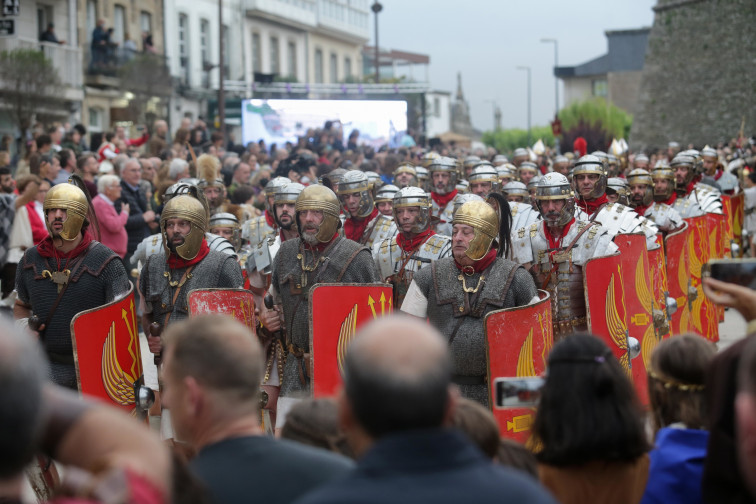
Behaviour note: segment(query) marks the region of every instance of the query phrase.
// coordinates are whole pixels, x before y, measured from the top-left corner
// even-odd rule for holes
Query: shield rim
[[[546,303],[550,303],[550,295],[548,291],[541,289],[537,289],[537,293],[540,299],[535,303],[509,308],[505,308],[489,312],[483,317],[483,333],[486,351],[486,382],[489,398],[489,408],[492,412],[494,408],[492,392],[490,372],[490,349],[488,343],[488,329],[487,331],[489,317],[504,312],[512,313],[537,306]]]
[[[615,253],[603,256],[590,258],[583,266],[583,285],[586,309],[586,325],[589,333],[593,333],[592,330],[592,326],[591,322],[592,318],[591,312],[591,308],[588,302],[587,294],[588,290],[587,279],[585,272],[588,266],[591,262],[600,260],[616,256],[621,258],[621,254],[617,251]]]
[[[133,296],[134,286],[130,281],[129,283],[129,289],[125,296],[116,299],[103,305],[88,309],[78,313],[71,319],[70,325],[70,329],[73,351],[73,355],[77,381],[77,390],[82,395],[78,355],[74,325],[80,316],[86,315],[120,303],[131,296]]]

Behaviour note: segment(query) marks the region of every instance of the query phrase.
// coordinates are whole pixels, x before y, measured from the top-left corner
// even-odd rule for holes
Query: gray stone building
[[[638,110],[635,115],[629,141],[633,148],[665,147],[668,141],[677,141],[684,145],[691,143],[699,147],[736,137],[743,122],[745,135],[756,133],[756,3],[752,0],[659,0],[654,8],[655,20],[651,30],[641,84]]]

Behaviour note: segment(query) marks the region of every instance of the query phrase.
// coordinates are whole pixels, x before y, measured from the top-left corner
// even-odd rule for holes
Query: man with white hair
[[[129,217],[125,226],[128,236],[127,252],[125,258],[127,265],[132,255],[141,241],[151,233],[151,225],[157,225],[155,213],[150,209],[144,196],[140,190],[141,166],[138,160],[130,157],[124,164],[121,173],[122,198],[129,206]]]
[[[189,166],[188,162],[182,159],[178,158],[174,158],[171,162],[169,166],[169,178],[174,181],[177,181],[189,177]]]

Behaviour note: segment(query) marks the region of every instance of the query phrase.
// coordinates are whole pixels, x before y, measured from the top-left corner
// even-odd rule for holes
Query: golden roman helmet
[[[72,241],[76,239],[80,232],[84,221],[87,215],[89,208],[88,200],[83,191],[73,184],[67,183],[54,185],[47,193],[43,206],[43,211],[48,232],[52,235],[53,234],[51,226],[46,216],[48,211],[52,209],[64,209],[67,213],[66,219],[63,223],[63,227],[60,233],[60,237],[66,241]]]
[[[633,196],[630,193],[629,187],[636,185],[642,185],[646,186],[643,198],[641,202],[642,206],[647,206],[653,201],[654,191],[654,184],[650,174],[647,170],[637,168],[632,170],[628,174],[626,183],[628,187],[627,191],[628,195],[629,206],[635,207],[636,205],[633,200]]]
[[[455,213],[452,221],[453,225],[460,224],[471,226],[474,230],[474,237],[468,246],[465,255],[472,260],[477,261],[483,258],[489,251],[498,234],[499,226],[499,221],[497,213],[489,204],[484,201],[469,201],[461,206]]]
[[[322,185],[312,185],[305,188],[298,196],[295,205],[297,225],[301,236],[302,232],[302,226],[300,220],[299,213],[306,210],[322,211],[324,218],[320,226],[316,235],[316,239],[322,243],[329,243],[341,225],[340,214],[340,206],[339,199],[333,191]]]
[[[673,169],[665,163],[659,162],[650,174],[652,181],[659,180],[665,180],[669,181],[667,190],[663,193],[657,190],[654,184],[654,199],[657,201],[665,201],[670,198],[675,189],[675,178]]]
[[[169,200],[165,205],[161,216],[160,223],[164,246],[167,255],[170,253],[166,231],[166,224],[168,220],[177,218],[188,221],[191,225],[191,229],[185,238],[184,243],[176,247],[176,252],[179,257],[186,260],[191,260],[196,257],[200,249],[202,242],[205,238],[205,234],[208,225],[209,213],[207,207],[198,199],[190,195],[179,195]]]

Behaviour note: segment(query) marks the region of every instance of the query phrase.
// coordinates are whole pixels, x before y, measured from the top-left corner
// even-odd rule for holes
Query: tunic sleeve
[[[415,281],[413,280],[408,289],[401,307],[400,310],[408,314],[421,318],[427,318],[427,313],[428,299],[423,294]]]

